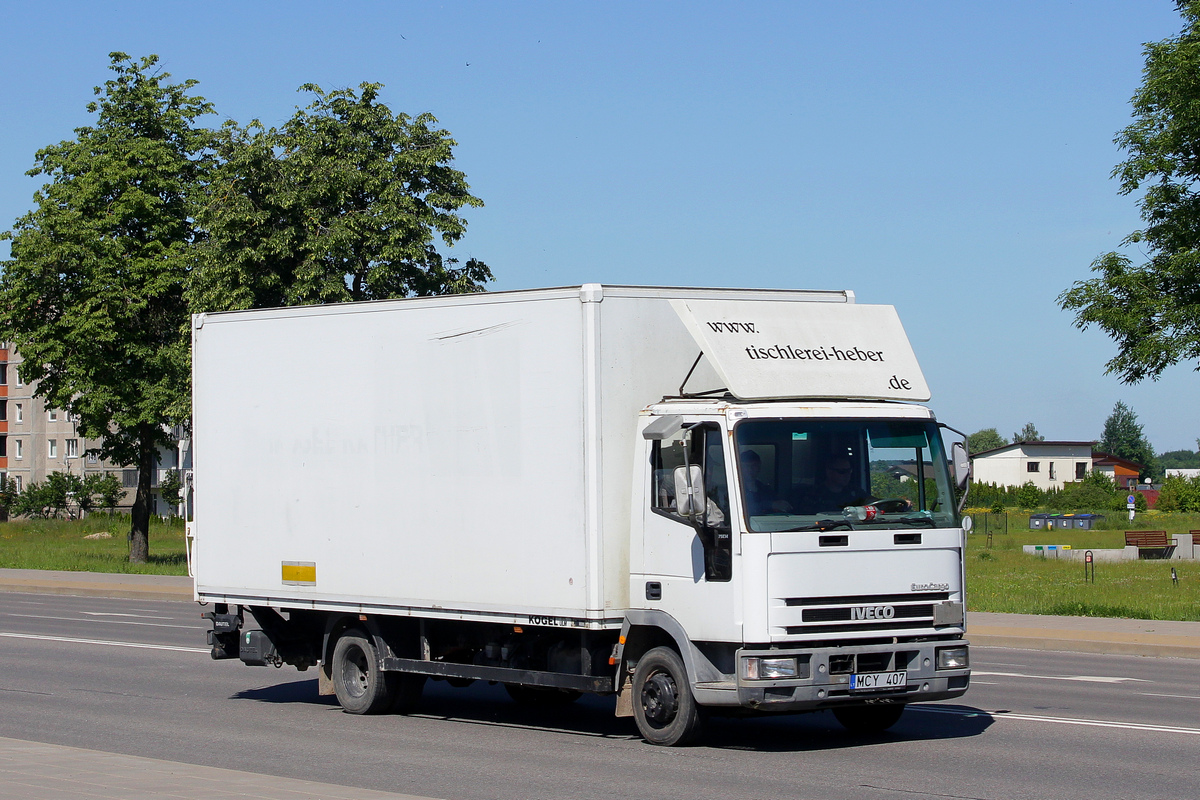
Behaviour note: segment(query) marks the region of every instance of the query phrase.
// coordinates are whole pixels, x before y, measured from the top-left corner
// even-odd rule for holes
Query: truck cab
[[[625,647],[649,630],[686,630],[689,644],[681,654],[692,696],[700,707],[738,706],[771,713],[831,709],[846,726],[858,730],[883,729],[896,721],[907,702],[948,699],[965,693],[970,679],[964,630],[963,528],[955,501],[956,490],[938,422],[926,407],[911,404],[858,402],[741,402],[693,399],[668,401],[648,407],[640,423],[641,441],[634,474],[638,476],[630,553],[630,624]],[[674,695],[675,716],[667,720],[644,675],[639,684],[630,673],[631,708],[644,730],[658,722],[667,738],[675,737],[683,687]],[[659,684],[667,682],[667,671],[658,672]]]

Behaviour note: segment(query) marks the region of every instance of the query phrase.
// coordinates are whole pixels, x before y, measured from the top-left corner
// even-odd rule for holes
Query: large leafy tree
[[[969,435],[967,439],[967,445],[970,452],[974,454],[997,448],[1002,447],[1008,444],[1007,440],[999,434],[997,429],[993,427],[980,430]]]
[[[139,475],[130,529],[130,561],[147,560],[152,475],[157,463],[157,447],[167,443],[166,426],[184,422],[188,414],[188,313],[183,292],[196,234],[189,203],[211,163],[207,154],[212,132],[195,127],[194,121],[213,110],[204,99],[191,93],[196,81],[173,84],[152,55],[135,61],[124,53],[112,53],[112,78],[95,90],[98,99],[87,106],[96,122],[75,130],[75,138],[38,150],[30,176],[45,175],[50,181],[35,194],[36,208],[20,218],[4,237],[11,240],[11,254],[0,277],[0,338],[13,342],[22,355],[21,375],[48,404],[76,416],[81,434],[101,439],[100,455],[122,465],[137,465]]]
[[[1115,141],[1129,156],[1113,170],[1123,195],[1143,190],[1139,203],[1145,227],[1129,235],[1123,244],[1136,246],[1148,259],[1139,265],[1122,252],[1101,254],[1091,265],[1097,277],[1077,283],[1058,298],[1063,309],[1075,312],[1075,325],[1085,329],[1095,323],[1117,343],[1118,354],[1107,363],[1107,371],[1130,383],[1158,378],[1165,368],[1182,361],[1194,361],[1200,371],[1200,0],[1177,0],[1185,24],[1179,36],[1145,45],[1144,81],[1132,99],[1134,122],[1119,133]]]
[[[493,277],[486,264],[472,258],[462,264],[438,251],[439,243],[449,248],[463,236],[467,224],[458,211],[483,204],[470,193],[464,174],[452,167],[454,141],[433,116],[395,114],[378,99],[380,84],[364,83],[358,88],[327,92],[312,84],[300,87],[316,97],[279,129],[226,124],[218,148],[222,161],[197,218],[208,234],[192,278],[191,303],[196,311],[293,305],[478,291]]]
[[[1096,446],[1102,451],[1138,463],[1144,467],[1142,478],[1150,475],[1157,467],[1154,449],[1146,437],[1134,411],[1122,402],[1118,401],[1104,424],[1102,437]]]

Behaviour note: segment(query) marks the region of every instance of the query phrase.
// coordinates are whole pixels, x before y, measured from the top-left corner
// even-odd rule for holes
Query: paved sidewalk
[[[411,795],[368,790],[272,776],[5,738],[0,739],[0,800],[148,800],[162,798],[196,800],[355,800],[429,800]]]
[[[1083,617],[1066,617],[976,612],[968,612],[968,640],[975,645],[1061,651],[1189,658],[1200,659],[1200,622],[1191,622]]]
[[[191,577],[152,575],[13,569],[0,569],[0,592],[26,592],[30,593],[163,600],[191,600],[193,596],[193,582]]]

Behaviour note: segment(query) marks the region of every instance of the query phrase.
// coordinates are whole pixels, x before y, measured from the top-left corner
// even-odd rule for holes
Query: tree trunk
[[[148,559],[148,533],[152,499],[151,491],[153,471],[157,465],[157,449],[154,444],[153,437],[149,435],[142,435],[138,463],[138,484],[131,514],[131,527],[129,537],[129,562],[134,563],[145,563]]]

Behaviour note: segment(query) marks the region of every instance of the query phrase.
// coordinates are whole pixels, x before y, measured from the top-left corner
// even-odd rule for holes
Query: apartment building
[[[34,395],[34,386],[23,383],[19,369],[21,358],[11,343],[0,343],[0,477],[12,479],[19,491],[33,482],[43,482],[50,473],[63,472],[83,477],[89,474],[110,472],[119,475],[126,490],[120,509],[128,510],[132,505],[137,479],[137,470],[108,463],[86,452],[100,445],[99,440],[82,437],[77,430],[76,421],[63,410],[50,407]],[[172,511],[158,496],[157,489],[166,471],[176,466],[179,456],[177,449],[163,449],[160,453],[161,461],[152,481],[155,498],[151,513],[168,514]]]

